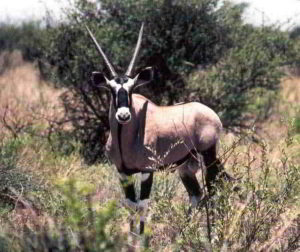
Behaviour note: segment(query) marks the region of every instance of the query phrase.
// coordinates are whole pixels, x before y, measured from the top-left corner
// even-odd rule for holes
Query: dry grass
[[[300,77],[295,77],[291,76],[284,79],[283,80],[281,84],[282,95],[284,100],[284,101],[295,104],[300,105]]]
[[[0,223],[4,225],[7,220],[13,223],[12,232],[18,233],[19,227],[43,227],[48,222],[56,222],[69,214],[62,205],[61,192],[57,192],[57,187],[68,183],[73,179],[76,192],[84,192],[84,197],[69,192],[72,197],[78,196],[78,203],[74,198],[74,206],[82,205],[86,215],[86,196],[89,196],[93,204],[94,214],[104,208],[109,200],[114,199],[118,202],[123,198],[122,191],[119,184],[116,170],[108,164],[97,165],[88,167],[82,162],[78,150],[68,155],[61,155],[50,149],[48,144],[40,138],[32,138],[28,139],[20,137],[24,142],[18,152],[16,163],[18,170],[33,177],[32,182],[42,186],[44,191],[26,192],[20,191],[16,192],[16,201],[25,200],[23,205],[16,203],[11,211],[7,214],[0,213]],[[151,221],[147,226],[151,235],[150,248],[159,251],[190,251],[201,251],[202,246],[207,246],[205,210],[197,211],[189,224],[185,220],[185,214],[188,204],[187,195],[176,173],[158,173],[155,177],[151,198],[150,217]],[[0,128],[1,132],[5,132],[7,139],[13,132],[3,123],[13,126],[15,131],[18,125],[24,125],[25,129],[32,127],[43,127],[48,123],[47,119],[63,115],[59,97],[63,91],[55,89],[40,79],[39,73],[33,65],[24,62],[6,70],[0,76]],[[240,174],[245,175],[247,168],[251,166],[251,176],[254,185],[260,187],[259,182],[255,180],[261,176],[262,168],[267,165],[273,169],[270,173],[271,179],[270,185],[280,183],[283,165],[282,160],[282,149],[286,147],[287,124],[282,121],[286,111],[292,111],[291,107],[300,105],[300,78],[292,78],[282,81],[281,101],[275,109],[273,115],[265,122],[257,126],[259,135],[264,137],[264,141],[258,144],[241,141],[225,164],[227,170],[233,171],[238,168]],[[245,199],[238,198],[235,192],[227,194],[231,204],[227,205],[227,211],[215,207],[212,211],[229,214],[219,218],[220,222],[228,222],[223,225],[224,229],[215,231],[213,246],[224,251],[243,251],[242,232],[247,230],[247,226],[243,223],[253,224],[252,215],[253,201],[252,196],[259,202],[258,195],[247,194]],[[299,221],[299,204],[289,202],[284,208],[284,212],[272,215],[277,216],[270,231],[270,237],[262,242],[253,242],[247,251],[274,251],[283,244],[287,244],[286,239],[293,236],[293,232],[298,232],[297,221]],[[122,226],[121,233],[127,233],[128,227],[128,214],[120,211],[115,219],[106,227],[113,233],[117,233],[117,226]],[[225,153],[225,143],[228,147],[239,138],[232,134],[228,134],[224,136],[220,154]],[[262,202],[260,212],[253,212],[267,219],[269,211],[267,202]],[[299,144],[293,144],[289,145],[288,152],[299,150]],[[223,244],[217,235],[218,231],[225,234]],[[31,207],[23,206],[28,198]],[[131,251],[143,251],[143,244],[140,248]],[[266,162],[264,158],[265,152],[268,156]],[[237,243],[229,245],[233,241]],[[89,230],[85,227],[84,232]],[[216,222],[215,227],[220,224]],[[70,227],[71,232],[75,231]]]
[[[299,133],[293,132],[293,118],[299,113],[300,103],[300,77],[287,77],[281,81],[280,99],[273,109],[271,116],[265,121],[256,125],[254,137],[256,141],[250,143],[246,141],[239,144],[233,153],[226,161],[225,165],[227,170],[238,170],[240,175],[246,176],[247,172],[251,173],[251,177],[259,186],[259,175],[262,171],[262,167],[266,165],[271,169],[269,175],[271,184],[281,186],[282,184],[280,178],[285,176],[283,172],[286,168],[285,158],[288,158],[290,164],[298,165],[300,158],[300,142]],[[261,243],[257,242],[253,243],[247,251],[286,251],[291,236],[299,237],[299,219],[300,215],[299,206],[299,198],[295,198],[295,201],[285,206],[285,210],[274,220],[274,225],[270,231],[270,238]],[[231,133],[224,134],[222,141],[223,145],[230,146],[240,138]],[[233,249],[235,251],[245,251],[239,246]],[[227,148],[223,146],[220,153],[224,153]],[[240,202],[234,202],[238,208]],[[243,203],[243,210],[248,206]],[[293,140],[289,141],[291,133]],[[268,156],[263,156],[265,152]],[[265,158],[267,158],[267,163],[265,163]],[[247,167],[252,167],[248,171]],[[237,214],[235,217],[240,218]]]
[[[282,152],[282,146],[285,145],[286,137],[290,129],[288,123],[289,120],[294,117],[299,110],[300,106],[300,77],[289,76],[283,79],[281,83],[281,87],[279,95],[280,99],[273,109],[273,112],[268,119],[255,125],[256,138],[258,141],[261,137],[267,146],[269,159],[273,164],[277,164],[281,162],[280,160]],[[261,148],[259,144],[252,144],[250,150],[250,158],[255,157],[254,165],[260,168],[260,157],[256,154],[261,152]],[[236,140],[239,138],[232,133],[226,133],[221,141],[229,147]],[[238,159],[242,162],[246,157],[242,153],[248,153],[249,146],[247,145],[240,144],[238,148],[239,155]],[[290,153],[294,153],[296,157],[300,158],[298,154],[300,150],[300,146],[297,140],[289,149]],[[232,166],[232,159],[228,159],[228,168]]]
[[[9,64],[0,76],[0,99],[1,103],[0,112],[0,129],[1,135],[9,133],[13,134],[15,136],[28,128],[35,125],[42,125],[46,123],[45,119],[58,118],[63,115],[62,107],[60,105],[60,101],[59,97],[63,92],[63,90],[58,90],[41,80],[40,74],[34,64],[30,63],[24,62],[19,52],[14,52],[9,55],[11,63]],[[0,60],[6,57],[8,57],[6,52],[0,56]]]

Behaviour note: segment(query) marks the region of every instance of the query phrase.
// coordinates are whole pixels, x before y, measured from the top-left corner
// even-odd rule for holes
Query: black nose
[[[130,119],[130,115],[129,114],[125,116],[122,116],[118,115],[118,119],[121,121],[128,121]]]

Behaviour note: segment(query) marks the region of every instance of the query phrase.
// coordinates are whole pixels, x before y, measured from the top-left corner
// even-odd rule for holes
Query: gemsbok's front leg
[[[153,182],[153,173],[142,173],[141,180],[141,185],[140,200],[138,205],[138,209],[140,213],[140,234],[143,234],[144,232],[145,223],[148,206],[150,194]]]
[[[137,208],[137,202],[135,190],[134,185],[134,180],[132,176],[128,176],[123,173],[120,173],[120,179],[121,185],[125,194],[126,201],[125,202],[126,207],[128,207],[133,213],[130,219],[130,230],[131,232],[134,231],[135,221],[135,215]]]

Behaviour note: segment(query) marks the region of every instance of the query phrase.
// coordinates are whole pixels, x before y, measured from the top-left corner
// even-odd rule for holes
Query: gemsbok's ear
[[[92,72],[92,77],[91,77],[93,85],[97,87],[101,87],[104,88],[109,89],[108,85],[107,84],[107,79],[103,73],[99,72]]]
[[[136,80],[134,87],[135,88],[136,88],[143,85],[150,83],[154,78],[154,71],[152,67],[146,67],[146,68],[139,72],[135,78]]]

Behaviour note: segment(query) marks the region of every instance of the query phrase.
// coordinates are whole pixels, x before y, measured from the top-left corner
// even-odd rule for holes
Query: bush
[[[19,191],[23,188],[30,189],[28,188],[32,189],[36,186],[30,182],[30,177],[20,171],[17,166],[18,158],[18,154],[24,145],[26,140],[24,139],[11,139],[1,143],[0,148],[0,198],[10,201],[9,196],[13,194],[12,190],[16,190]]]
[[[101,9],[89,1],[77,0],[74,9],[69,9],[68,22],[48,30],[49,37],[44,45],[44,62],[41,70],[59,85],[68,87],[69,91],[64,97],[64,104],[67,118],[73,123],[77,137],[82,140],[84,156],[89,163],[95,162],[101,155],[109,127],[107,117],[110,99],[109,94],[90,85],[90,75],[92,71],[99,70],[107,71],[104,66],[99,67],[102,61],[85,31],[84,24],[88,25],[119,72],[125,71],[132,55],[141,23],[145,21],[145,31],[138,69],[147,65],[154,65],[157,70],[156,80],[148,90],[144,88],[139,91],[160,104],[172,104],[176,102],[195,100],[200,101],[211,107],[220,114],[226,127],[245,127],[247,123],[239,123],[250,117],[248,112],[257,119],[266,117],[271,104],[275,97],[281,75],[278,67],[288,62],[294,62],[297,52],[287,34],[274,27],[257,28],[242,23],[242,16],[246,4],[237,5],[226,2],[218,8],[219,0],[177,1],[158,0],[154,1],[145,0],[135,1],[101,1]],[[259,101],[256,107],[248,105],[261,95],[268,98]],[[156,22],[162,18],[163,22]]]
[[[12,24],[0,23],[0,52],[5,51],[12,51],[17,49],[22,51],[24,59],[32,61],[42,56],[41,48],[41,44],[44,37],[45,31],[41,26],[39,21],[29,21],[23,23],[19,26]]]
[[[279,66],[289,59],[289,55],[285,52],[290,52],[293,44],[287,39],[287,35],[271,28],[258,28],[254,29],[249,27],[247,31],[246,27],[241,33],[246,37],[234,48],[228,50],[225,56],[216,65],[206,72],[196,72],[190,75],[187,81],[191,87],[187,91],[193,99],[199,100],[219,113],[224,126],[228,128],[248,126],[260,119],[266,119],[276,97],[281,78],[284,73],[280,71]],[[249,117],[254,120],[249,121]]]
[[[108,203],[100,209],[95,210],[88,196],[92,191],[89,185],[83,185],[72,179],[61,184],[59,188],[62,198],[62,202],[65,212],[65,216],[56,217],[52,218],[48,217],[45,224],[40,223],[36,219],[33,226],[25,225],[22,228],[14,226],[16,223],[10,223],[12,229],[18,229],[18,233],[8,235],[5,232],[2,240],[0,236],[0,244],[3,248],[2,252],[15,251],[33,252],[48,251],[92,251],[96,252],[105,251],[116,251],[125,245],[124,240],[125,236],[113,227],[111,222],[116,221],[118,211],[114,202]],[[27,209],[33,211],[35,209]]]

